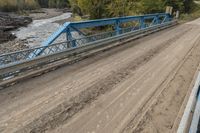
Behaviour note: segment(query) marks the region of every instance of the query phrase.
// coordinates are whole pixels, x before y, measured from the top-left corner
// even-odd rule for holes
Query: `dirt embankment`
[[[10,31],[18,28],[22,26],[26,26],[33,21],[32,20],[32,19],[28,17],[21,17],[17,15],[10,15],[6,13],[1,13],[0,11],[0,43],[15,39],[16,38],[15,35],[13,35]]]
[[[19,40],[15,40],[16,36],[15,35],[11,33],[11,31],[23,26],[26,26],[33,21],[32,20],[30,17],[22,17],[15,14],[11,14],[5,13],[0,12],[0,54],[5,54],[5,53],[14,51],[23,49],[28,47],[27,46],[23,44],[25,43]]]
[[[12,35],[12,31],[17,29],[21,27],[25,27],[33,21],[31,20],[37,20],[46,19],[54,17],[61,15],[65,12],[70,12],[70,10],[68,9],[51,9],[43,8],[41,9],[34,10],[28,11],[24,11],[27,16],[20,16],[15,13],[0,12],[0,54],[4,54],[10,52],[21,50],[28,48],[28,45],[26,44],[30,43],[26,40],[27,39],[21,40],[18,38],[13,34]]]

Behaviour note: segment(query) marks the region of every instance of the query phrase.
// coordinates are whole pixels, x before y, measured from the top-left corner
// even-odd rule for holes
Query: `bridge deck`
[[[134,131],[143,132],[147,131],[152,133],[156,131],[167,133],[173,129],[176,118],[198,65],[200,61],[200,56],[199,52],[200,48],[199,42],[200,38],[200,25],[191,23],[185,24],[159,32],[104,52],[69,66],[66,66],[38,77],[30,79],[0,91],[0,132],[25,132],[30,131],[41,132],[46,130],[50,132],[88,133],[97,132],[121,132],[119,131],[129,132]]]

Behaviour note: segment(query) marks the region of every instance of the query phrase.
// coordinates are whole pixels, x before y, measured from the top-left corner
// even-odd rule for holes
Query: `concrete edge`
[[[198,70],[197,72],[197,76],[196,74],[194,78],[196,79],[196,80],[192,90],[190,94],[189,99],[186,106],[182,117],[178,128],[177,133],[188,133],[191,122],[191,118],[192,118],[196,102],[197,98],[197,95],[200,83],[200,73]]]

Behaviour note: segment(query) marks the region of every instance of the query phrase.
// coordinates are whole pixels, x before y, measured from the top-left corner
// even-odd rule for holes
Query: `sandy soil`
[[[200,54],[197,52],[200,48],[199,42],[200,38],[200,20],[185,24],[181,25],[174,28],[159,32],[103,53],[72,65],[64,67],[36,78],[28,80],[0,91],[0,132],[45,132],[94,133],[127,132],[167,132],[171,131],[174,122],[181,106],[194,73],[200,61]]]

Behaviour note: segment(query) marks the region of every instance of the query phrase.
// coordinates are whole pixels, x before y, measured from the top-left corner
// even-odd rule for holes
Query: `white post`
[[[173,12],[173,7],[170,7],[170,11],[169,12],[171,16]]]
[[[180,12],[178,11],[176,11],[176,19],[178,19],[180,15]]]
[[[170,9],[169,11],[170,7],[168,5],[166,8],[166,13],[170,13]]]
[[[173,7],[169,6],[167,6],[166,9],[166,13],[170,13],[168,14],[172,15],[173,9]]]

